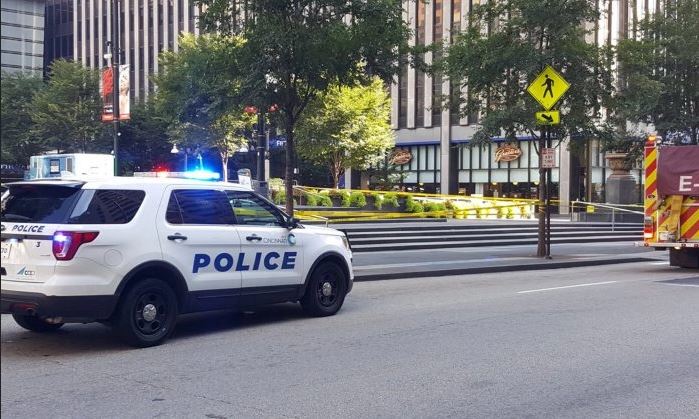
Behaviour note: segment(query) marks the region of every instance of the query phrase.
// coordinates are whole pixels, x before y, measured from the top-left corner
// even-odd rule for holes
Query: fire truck
[[[644,185],[645,189],[644,200],[644,237],[643,246],[669,250],[670,258],[670,265],[689,268],[699,268],[699,145],[665,145],[660,136],[649,136],[644,146]]]

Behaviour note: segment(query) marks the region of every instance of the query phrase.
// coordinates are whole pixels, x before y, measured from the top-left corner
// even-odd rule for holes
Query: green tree
[[[604,135],[610,129],[603,118],[602,106],[609,101],[613,88],[610,68],[611,54],[609,48],[601,48],[585,39],[600,17],[595,0],[512,0],[507,2],[489,1],[473,9],[466,32],[457,36],[437,70],[446,72],[453,82],[468,89],[468,99],[462,100],[460,95],[450,98],[449,105],[459,107],[462,115],[479,111],[481,126],[474,136],[474,143],[486,142],[493,138],[502,136],[513,141],[523,134],[537,138],[538,128],[535,123],[534,113],[542,109],[525,89],[546,65],[552,65],[572,86],[555,108],[561,110],[561,124],[553,127],[555,137]]]
[[[89,151],[105,151],[110,149],[104,135],[104,126],[100,119],[102,107],[99,85],[100,76],[97,70],[84,67],[79,63],[61,59],[53,62],[50,69],[50,76],[46,88],[34,95],[30,114],[33,123],[32,134],[40,140],[46,149],[54,149],[60,152]]]
[[[253,116],[246,114],[240,93],[242,83],[240,61],[241,52],[244,42],[240,37],[230,35],[208,34],[197,37],[191,34],[183,34],[180,38],[178,52],[169,51],[162,53],[160,57],[161,71],[155,77],[157,88],[157,102],[161,112],[173,116],[174,121],[170,128],[172,136],[179,139],[181,143],[190,144],[196,143],[201,147],[214,147],[218,150],[222,163],[224,181],[227,181],[227,166],[229,156],[248,142],[245,132],[253,124]]]
[[[151,96],[148,100],[134,103],[131,107],[131,118],[128,122],[121,125],[120,152],[121,166],[126,172],[139,171],[149,171],[169,161],[172,157],[170,152],[172,144],[169,138],[169,129],[173,120],[166,114],[162,114]]]
[[[699,1],[680,0],[675,2],[667,2],[663,9],[641,21],[637,32],[633,33],[631,38],[620,42],[618,46],[618,57],[622,74],[617,117],[636,123],[653,124],[656,130],[664,137],[690,140],[695,144],[699,144]]]
[[[261,106],[278,105],[281,123],[286,137],[286,210],[293,215],[292,185],[295,148],[295,129],[307,107],[317,94],[335,83],[351,85],[358,81],[367,82],[373,74],[388,82],[399,68],[400,58],[407,48],[409,29],[402,19],[402,0],[375,0],[359,1],[333,0],[258,0],[246,3],[250,18],[241,28],[233,19],[239,18],[236,3],[229,0],[196,0],[197,4],[207,6],[200,18],[200,25],[205,31],[240,32],[247,40],[245,47],[246,92]]]
[[[19,164],[28,165],[29,157],[43,151],[43,146],[31,133],[32,121],[30,112],[33,96],[43,88],[43,83],[41,77],[20,73],[8,73],[2,72],[2,89],[0,90],[2,123],[0,125],[0,135],[2,139],[1,156],[0,160],[5,164]]]
[[[325,95],[319,96],[312,102],[298,126],[297,145],[299,155],[311,161],[328,167],[333,180],[333,186],[337,189],[340,175],[348,168],[368,169],[370,165],[378,163],[385,155],[386,151],[394,145],[394,135],[390,125],[390,99],[380,79],[376,78],[368,85],[342,86],[331,86]]]
[[[481,114],[480,127],[474,135],[472,144],[477,145],[501,136],[515,143],[522,134],[538,138],[534,115],[541,108],[525,89],[548,64],[559,71],[570,84],[570,89],[556,106],[561,112],[561,122],[548,131],[557,139],[569,137],[575,141],[591,137],[610,138],[613,134],[613,126],[604,119],[603,106],[608,105],[613,91],[610,48],[601,48],[585,39],[600,17],[596,0],[518,0],[502,1],[488,0],[484,4],[474,7],[465,32],[457,36],[453,44],[447,49],[446,60],[440,64],[455,85],[468,89],[467,99],[463,102],[460,95],[450,98],[449,106],[458,106],[462,116],[476,111]],[[539,239],[538,256],[544,256],[544,217],[539,217]],[[545,183],[542,170],[540,175],[539,196],[543,200]]]

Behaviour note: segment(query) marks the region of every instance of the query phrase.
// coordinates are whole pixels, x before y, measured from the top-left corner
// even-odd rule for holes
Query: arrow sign
[[[543,111],[535,113],[537,124],[540,125],[555,125],[560,124],[560,115],[559,111]]]

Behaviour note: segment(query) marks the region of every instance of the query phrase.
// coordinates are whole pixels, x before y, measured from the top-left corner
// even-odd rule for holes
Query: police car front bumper
[[[10,314],[31,315],[43,318],[52,317],[61,317],[66,321],[78,322],[109,319],[116,305],[117,299],[115,295],[73,296],[49,296],[39,293],[12,291],[3,290],[0,299],[0,306],[2,314]]]

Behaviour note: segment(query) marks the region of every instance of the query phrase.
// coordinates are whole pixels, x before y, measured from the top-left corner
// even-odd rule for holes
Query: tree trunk
[[[222,174],[223,182],[228,182],[228,173],[227,169],[228,157],[228,153],[225,153],[221,152],[220,154],[222,162]]]
[[[333,180],[333,188],[338,190],[339,186],[339,171],[336,170],[336,166],[332,162],[330,168],[330,169]]]
[[[286,145],[285,162],[286,166],[285,171],[286,208],[286,212],[292,217],[294,212],[293,191],[294,167],[294,139],[293,135],[294,124],[294,120],[292,115],[289,112],[286,117],[286,125],[285,129],[286,133]]]

